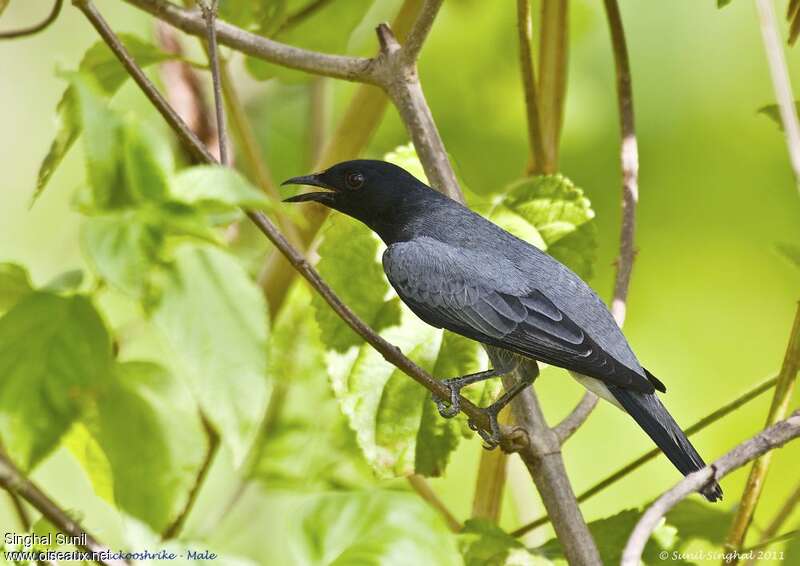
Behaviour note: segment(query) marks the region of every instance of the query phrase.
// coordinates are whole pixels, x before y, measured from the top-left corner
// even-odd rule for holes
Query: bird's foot
[[[449,399],[445,400],[434,395],[433,400],[436,404],[440,415],[444,418],[454,418],[460,411],[460,392],[462,388],[468,385],[498,376],[498,374],[494,369],[458,377],[451,378],[443,380],[442,384],[449,389]]]
[[[487,431],[481,428],[471,419],[468,420],[468,426],[480,436],[484,443],[483,446],[485,450],[492,450],[499,446],[502,440],[500,426],[498,420],[498,415],[502,407],[496,407],[497,403],[485,408],[478,409],[485,414],[489,421],[490,429]]]

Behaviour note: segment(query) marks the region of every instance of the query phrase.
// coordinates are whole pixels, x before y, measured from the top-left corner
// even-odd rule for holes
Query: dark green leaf
[[[79,288],[83,281],[83,271],[79,269],[75,269],[66,271],[56,276],[41,289],[56,293],[74,292]]]
[[[789,243],[778,243],[775,247],[779,254],[795,266],[800,268],[800,245]]]
[[[417,497],[398,491],[369,491],[323,494],[310,497],[305,505],[299,509],[288,535],[298,542],[293,547],[294,563],[312,566],[405,566],[413,564],[435,564],[439,566],[458,565],[462,563],[455,546],[455,540],[435,511]]]
[[[667,524],[676,528],[681,545],[685,545],[690,540],[696,538],[706,540],[715,545],[721,547],[725,542],[728,531],[734,515],[733,511],[721,509],[717,506],[708,505],[692,499],[685,499],[673,508],[666,516]]]
[[[0,319],[0,430],[5,444],[14,461],[27,468],[33,466],[52,450],[98,389],[109,382],[112,364],[110,338],[101,319],[89,300],[82,296],[62,297],[47,293],[38,292],[27,295]]]
[[[524,545],[518,540],[507,533],[490,520],[484,519],[468,519],[465,523],[463,530],[458,534],[459,547],[466,566],[505,566],[508,562],[509,555],[513,553],[526,552]],[[514,564],[520,564],[516,560]]]
[[[603,564],[619,564],[624,547],[633,529],[641,516],[641,511],[634,509],[628,509],[606,518],[590,522],[588,526],[597,544]],[[642,557],[644,564],[657,564],[663,562],[659,557],[660,552],[669,551],[675,544],[675,528],[670,525],[661,525],[654,532],[652,537],[648,540]],[[550,558],[564,558],[560,543],[557,539],[552,539],[536,550]],[[669,562],[681,566],[689,566],[687,562],[677,559]]]
[[[171,375],[158,365],[142,362],[129,362],[116,365],[113,383],[98,400],[96,413],[88,421],[88,426],[107,458],[112,472],[114,499],[121,509],[159,531],[168,525],[184,504],[205,454],[202,430],[195,405],[187,390],[174,381]]]
[[[12,263],[0,263],[0,312],[7,310],[33,290],[32,285],[27,270],[20,265]]]
[[[263,193],[255,188],[239,173],[233,169],[218,166],[200,165],[183,170],[173,178],[171,185],[171,194],[174,199],[184,203],[201,207],[213,211],[225,211],[234,208],[249,208],[260,209],[269,208],[271,203]]]
[[[717,6],[718,8],[722,8],[729,4],[732,0],[717,0]]]
[[[234,258],[224,251],[208,246],[183,245],[175,251],[175,269],[164,286],[160,303],[155,312],[155,319],[176,355],[180,375],[185,377],[201,406],[231,449],[237,462],[242,460],[253,438],[264,411],[267,395],[267,312],[262,293]]]
[[[393,301],[384,306],[389,286],[377,257],[380,244],[376,236],[365,226],[343,215],[338,215],[331,220],[319,249],[320,258],[318,269],[323,278],[346,304],[360,317],[369,323],[377,331],[398,323],[400,314],[399,304]],[[313,301],[316,318],[320,326],[322,341],[330,348],[342,352],[363,342],[319,296],[315,295]]]
[[[779,129],[783,132],[783,124],[782,119],[780,114],[780,110],[777,104],[770,104],[762,107],[758,109],[757,113],[763,114],[775,122]],[[795,107],[797,112],[800,113],[800,101],[795,101]]]
[[[33,196],[33,201],[41,194],[53,174],[81,131],[81,124],[77,97],[73,86],[69,86],[64,93],[57,107],[59,126],[54,140],[39,169],[36,191]],[[107,46],[102,40],[98,40],[85,54],[79,66],[79,72],[94,76],[102,93],[110,97],[117,91],[127,78],[127,73]],[[159,50],[151,44],[128,34],[119,34],[126,47],[141,68],[174,57]]]
[[[319,3],[314,0],[288,0],[285,8],[266,13],[258,28],[259,33],[291,45],[317,51],[334,54],[343,54],[348,52],[347,48],[351,34],[362,20],[369,7],[373,4],[374,0],[362,0],[336,1]],[[269,63],[249,56],[246,60],[246,67],[253,77],[260,80],[265,80],[276,77],[282,80],[295,82],[309,79],[309,75],[304,73]],[[318,3],[320,8],[308,11],[304,9]]]

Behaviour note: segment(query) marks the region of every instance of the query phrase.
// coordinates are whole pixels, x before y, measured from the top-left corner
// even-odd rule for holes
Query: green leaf
[[[36,189],[33,196],[33,202],[37,199],[81,131],[80,111],[74,86],[70,85],[65,91],[57,107],[59,124],[56,136],[39,169]],[[103,94],[110,97],[120,88],[127,78],[127,73],[107,46],[102,40],[98,40],[85,54],[79,66],[79,72],[93,76]],[[118,34],[127,48],[140,67],[144,67],[175,57],[161,51],[151,44],[128,34]]]
[[[587,525],[597,544],[601,559],[603,564],[619,564],[624,547],[642,512],[635,509],[627,509],[609,517],[591,522]],[[671,550],[675,542],[675,527],[661,523],[646,544],[642,558],[644,564],[659,564],[663,562],[659,557],[659,553]],[[564,558],[560,542],[556,539],[552,539],[536,550],[550,558]],[[690,566],[683,559],[677,559],[670,562],[682,566]]]
[[[0,263],[0,312],[7,310],[32,291],[33,289],[27,270],[23,266],[12,263]]]
[[[146,201],[160,201],[165,200],[169,193],[169,177],[174,168],[173,158],[171,149],[164,138],[141,121],[129,115],[125,118],[122,150],[125,185],[133,200],[137,202]]]
[[[271,203],[263,193],[255,188],[239,173],[231,168],[208,165],[200,165],[183,170],[172,179],[171,188],[171,196],[178,201],[213,211],[227,211],[233,208],[270,208]]]
[[[137,211],[125,211],[125,212],[88,218],[82,227],[81,238],[84,251],[97,273],[115,287],[133,296],[142,296],[146,288],[150,266],[156,259],[163,240],[163,232],[156,227],[143,221],[141,214]]]
[[[315,2],[311,0],[290,0],[286,4],[286,8],[266,13],[256,32],[293,46],[333,54],[341,54],[348,53],[348,44],[351,35],[375,0],[357,0],[326,2],[316,9],[306,13],[302,10]],[[308,74],[283,67],[252,57],[247,57],[245,61],[247,69],[253,77],[259,80],[266,80],[276,77],[284,81],[295,82],[308,80]]]
[[[98,400],[96,414],[87,420],[87,425],[106,456],[112,472],[114,499],[121,510],[145,522],[156,531],[162,531],[174,518],[184,505],[205,455],[203,433],[196,407],[187,390],[178,384],[167,371],[155,364],[143,362],[129,362],[116,365],[114,381]]]
[[[502,196],[489,203],[475,203],[476,210],[516,236],[546,251],[585,279],[591,278],[596,254],[596,228],[592,221],[594,214],[589,199],[585,197],[583,191],[573,185],[571,181],[562,175],[555,174],[522,179],[510,185]]]
[[[783,124],[780,112],[779,106],[776,104],[769,104],[762,107],[758,109],[757,113],[762,114],[773,120],[780,130],[783,131]],[[800,113],[800,101],[795,101],[795,107],[797,112]]]
[[[83,281],[83,271],[79,269],[73,269],[61,273],[48,282],[42,289],[48,291],[56,293],[64,293],[75,292],[79,288]]]
[[[721,9],[722,8],[728,5],[733,0],[717,0],[717,7]]]
[[[667,524],[677,529],[680,545],[685,545],[689,540],[697,538],[705,540],[716,546],[724,545],[729,527],[734,517],[734,511],[721,509],[717,506],[708,505],[692,499],[685,499],[673,508],[666,516]]]
[[[515,566],[538,565],[544,566],[552,563],[544,558],[535,555],[528,551],[521,542],[504,531],[489,519],[468,519],[465,523],[463,530],[457,535],[459,547],[465,566]]]
[[[385,304],[385,297],[390,287],[383,273],[383,269],[377,258],[381,243],[369,228],[343,215],[336,215],[329,224],[319,249],[320,259],[317,267],[321,276],[350,308],[377,331],[398,323],[400,315],[399,303],[395,301]],[[328,347],[341,352],[364,341],[345,324],[320,296],[314,295],[313,302],[316,319],[320,326],[323,343]]]
[[[111,466],[103,450],[84,424],[80,422],[76,422],[62,440],[62,444],[69,450],[82,467],[88,476],[96,495],[113,505],[116,504],[114,493],[114,487]]]
[[[267,325],[267,309],[261,292],[234,258],[224,251],[208,246],[183,245],[176,250],[174,270],[163,287],[160,302],[155,312],[155,319],[175,353],[180,375],[184,376],[200,405],[231,449],[238,464],[243,459],[251,443],[264,412],[267,396],[266,369]]]
[[[335,566],[405,566],[411,564],[435,564],[439,566],[458,565],[462,563],[455,546],[455,540],[438,515],[420,499],[405,493],[375,490],[369,491],[323,494],[310,497],[293,518],[288,535],[297,543],[292,545],[295,564]]]
[[[424,183],[428,182],[424,169],[416,153],[416,151],[412,143],[408,143],[397,147],[389,153],[385,154],[383,159],[402,168]]]
[[[82,296],[63,297],[37,291],[26,296],[0,319],[0,433],[13,460],[25,468],[31,468],[52,450],[98,389],[108,382],[112,367],[111,341],[103,323],[90,301]]]
[[[800,268],[800,245],[785,242],[783,243],[779,243],[775,245],[776,251],[793,265]]]

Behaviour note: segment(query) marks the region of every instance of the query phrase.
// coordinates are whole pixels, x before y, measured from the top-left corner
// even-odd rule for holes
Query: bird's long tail
[[[677,424],[656,395],[638,392],[609,385],[608,388],[617,401],[644,430],[665,454],[677,469],[685,475],[703,468],[705,464],[682,430]],[[702,493],[709,501],[713,502],[722,499],[722,491],[719,485],[715,482],[703,488]]]

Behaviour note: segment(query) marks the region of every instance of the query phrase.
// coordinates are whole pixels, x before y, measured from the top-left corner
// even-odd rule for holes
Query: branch
[[[629,538],[622,555],[622,566],[638,566],[646,543],[666,513],[682,500],[692,493],[697,492],[712,481],[718,481],[732,471],[799,436],[800,436],[800,411],[796,411],[787,420],[779,422],[747,441],[739,445],[709,466],[688,475],[679,483],[656,500],[641,517]]]
[[[529,172],[533,174],[541,174],[545,158],[543,144],[537,87],[532,52],[532,26],[530,8],[530,0],[517,0],[517,25],[519,49],[519,60],[526,108],[527,124],[530,152],[530,161]]]
[[[418,58],[423,45],[431,29],[437,14],[444,0],[425,0],[420,12],[418,18],[409,32],[406,40],[403,45],[403,52],[407,63],[415,64]]]
[[[786,500],[769,524],[760,535],[759,542],[753,547],[748,548],[747,550],[755,548],[762,548],[774,542],[785,535],[777,536],[777,533],[791,515],[794,510],[800,503],[800,484],[798,484]],[[747,561],[748,566],[755,563],[754,558]]]
[[[63,4],[63,0],[55,0],[55,1],[51,10],[44,20],[32,26],[16,30],[12,30],[0,32],[0,40],[20,38],[34,35],[48,28],[51,24],[55,22],[59,15]]]
[[[396,347],[379,335],[342,302],[298,250],[294,248],[263,213],[246,209],[246,214],[261,232],[275,245],[291,264],[342,319],[347,324],[390,363],[408,375],[439,398],[449,396],[449,391],[443,384],[406,356]],[[90,0],[74,0],[138,85],[177,134],[182,142],[207,163],[219,164],[165,100],[149,79],[138,66]],[[488,419],[485,414],[469,400],[461,397],[461,409],[481,430],[490,431]],[[501,446],[508,451],[515,451],[520,449],[520,436],[505,430]]]
[[[188,495],[186,503],[181,511],[175,519],[167,527],[162,533],[161,540],[167,540],[175,538],[180,534],[196,502],[202,487],[210,470],[220,445],[220,436],[203,412],[200,413],[201,420],[207,439],[207,449],[206,456],[199,470],[194,483]]]
[[[554,431],[548,427],[532,387],[527,387],[511,403],[516,422],[528,432],[529,444],[518,452],[529,471],[539,492],[547,513],[550,518],[569,564],[601,564],[598,550],[578,507],[576,499],[568,478],[561,454],[559,441]],[[503,380],[506,387],[513,383],[516,376],[504,376]]]
[[[749,527],[759,500],[770,464],[771,455],[768,454],[754,462],[747,480],[741,500],[727,537],[725,545],[727,550],[738,550],[742,548]],[[777,379],[777,384],[766,422],[766,428],[784,418],[787,412],[800,364],[800,302],[799,302],[782,367]],[[729,563],[734,563],[738,561],[734,553]]]
[[[462,524],[451,512],[432,489],[424,477],[414,474],[407,476],[408,482],[417,494],[441,515],[448,527],[452,532],[457,533],[461,530]]]
[[[623,184],[622,189],[622,220],[620,238],[620,252],[616,263],[617,267],[611,310],[618,325],[622,328],[626,315],[626,306],[633,266],[636,254],[635,245],[636,209],[638,198],[638,146],[636,138],[631,75],[629,59],[624,30],[617,0],[604,0],[605,9],[610,31],[614,56],[617,86],[619,119],[621,135],[621,150],[620,154]],[[592,392],[587,392],[569,416],[556,427],[562,443],[572,435],[586,419],[597,404],[597,398]]]
[[[796,186],[800,191],[800,127],[788,72],[781,42],[777,27],[773,4],[770,0],[756,0],[756,5],[758,10],[762,37],[781,119],[786,138],[787,147],[795,179]]]
[[[0,452],[0,486],[12,494],[21,498],[29,503],[54,525],[57,529],[66,535],[86,542],[75,545],[82,550],[93,553],[113,553],[94,538],[77,522],[66,513],[36,485],[24,476],[4,453]],[[110,566],[127,566],[124,561],[116,559],[102,559],[96,555],[93,560],[99,564]]]
[[[217,36],[220,43],[248,55],[287,67],[311,73],[358,82],[374,82],[373,71],[373,59],[326,54],[291,46],[265,38],[224,22],[218,22],[216,29]],[[129,3],[189,34],[201,37],[206,35],[206,25],[202,14],[195,11],[188,10],[164,0],[124,0]],[[86,0],[72,0],[80,6]]]
[[[220,74],[219,56],[217,43],[216,22],[218,7],[218,0],[210,0],[210,5],[206,4],[204,0],[198,0],[207,28],[207,38],[208,54],[212,78],[217,129],[220,163],[224,166],[230,166],[230,159],[228,151],[228,139]]]
[[[777,376],[758,385],[737,398],[704,417],[685,430],[685,434],[689,437],[706,428],[762,394],[776,385],[777,381]],[[661,449],[654,448],[600,481],[577,497],[577,500],[580,504],[612,485],[643,465],[661,454]],[[519,537],[536,528],[549,522],[549,517],[544,515],[512,532],[512,536]],[[560,424],[555,430],[559,431]]]

